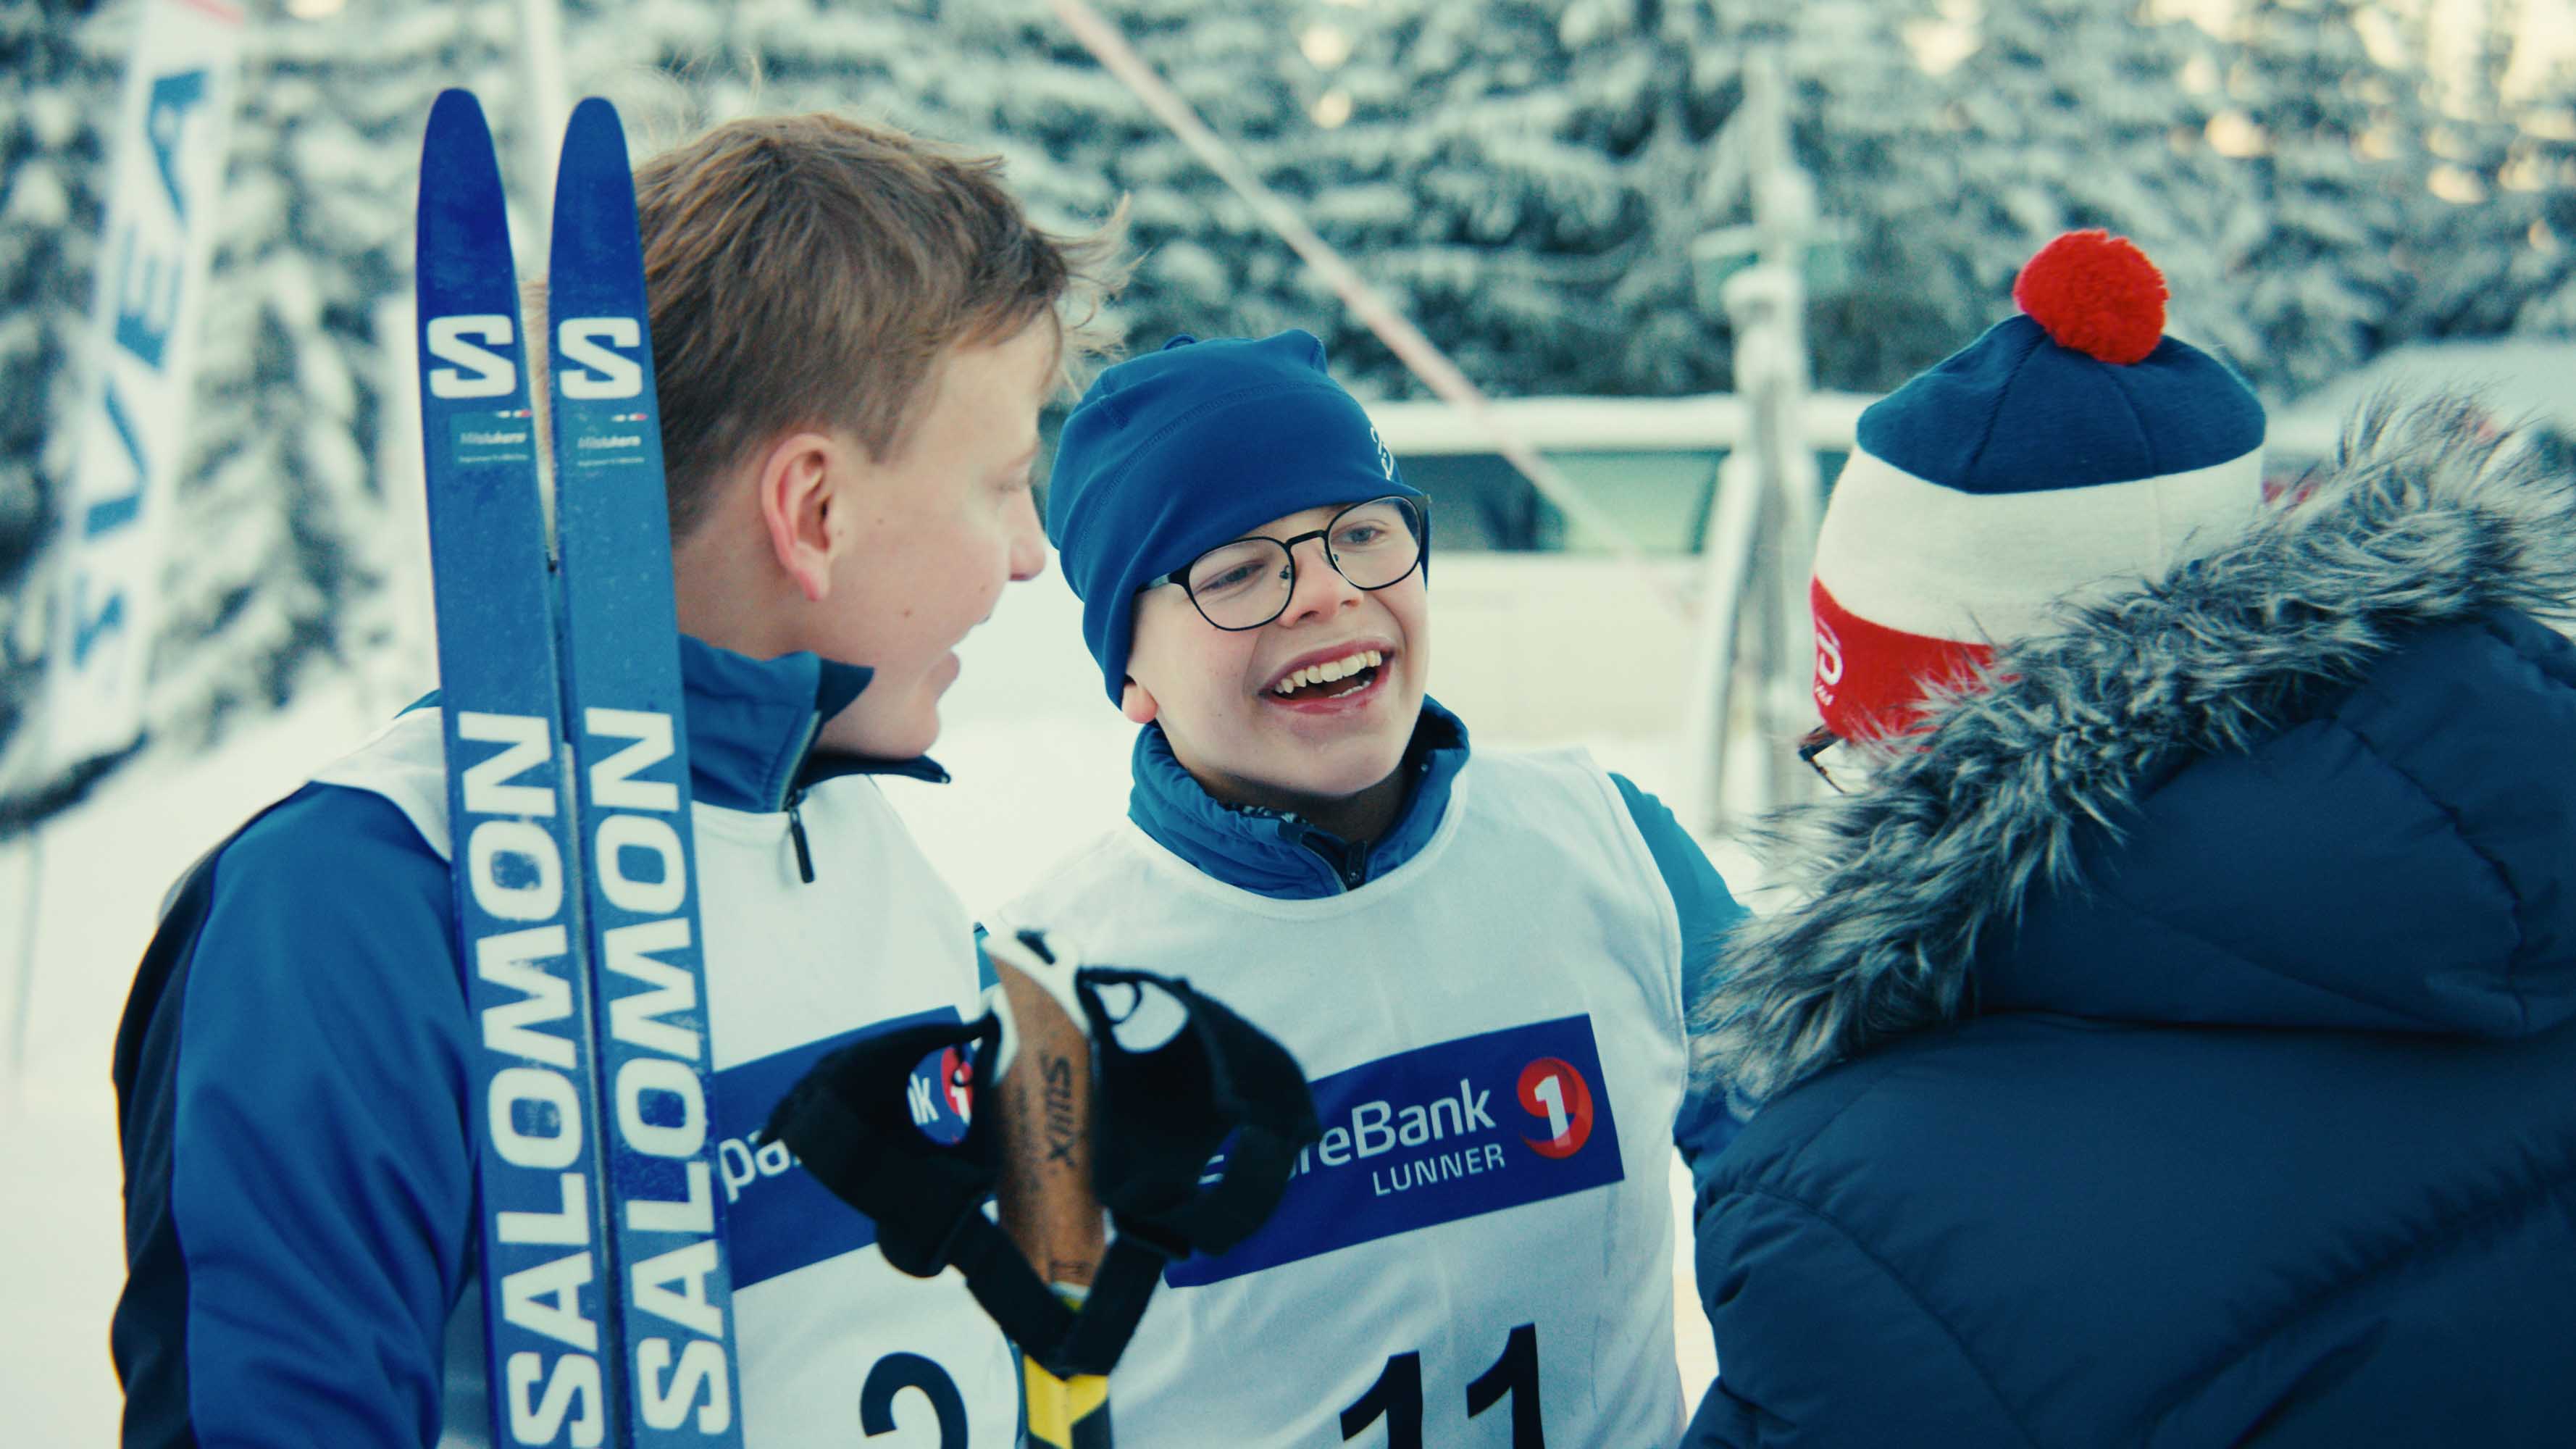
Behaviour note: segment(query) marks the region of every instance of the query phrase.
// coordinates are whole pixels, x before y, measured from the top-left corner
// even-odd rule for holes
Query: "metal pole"
[[[41,826],[30,826],[26,837],[27,858],[20,938],[13,987],[7,1074],[12,1101],[23,1100],[25,1081],[42,890]]]
[[[1686,756],[1682,798],[1683,819],[1696,829],[1713,831],[1722,828],[1728,814],[1724,797],[1726,743],[1731,736],[1730,719],[1739,702],[1733,680],[1744,611],[1758,568],[1759,530],[1763,513],[1759,469],[1741,446],[1722,462],[1715,485],[1717,493],[1702,540],[1702,615],[1690,678],[1697,683],[1687,700],[1683,735]]]
[[[1809,715],[1803,675],[1811,656],[1806,590],[1819,514],[1816,472],[1805,425],[1808,372],[1803,326],[1805,257],[1816,227],[1813,187],[1791,155],[1784,79],[1777,45],[1757,45],[1745,59],[1745,98],[1716,159],[1717,172],[1745,190],[1752,213],[1753,264],[1724,281],[1720,299],[1734,335],[1734,384],[1745,405],[1746,431],[1719,474],[1720,495],[1704,545],[1704,607],[1695,693],[1684,734],[1694,782],[1685,797],[1703,828],[1723,828],[1736,805],[1753,814],[1800,797],[1807,787],[1787,748]],[[1733,740],[1748,728],[1760,761],[1746,787],[1726,791],[1719,785]],[[1741,692],[1734,677],[1740,667],[1753,674]]]
[[[1758,100],[1755,165],[1750,193],[1767,276],[1764,302],[1770,336],[1753,405],[1753,431],[1772,502],[1768,560],[1774,599],[1765,640],[1761,724],[1770,784],[1766,805],[1782,805],[1811,792],[1806,772],[1789,757],[1788,742],[1803,731],[1812,714],[1806,680],[1813,646],[1807,594],[1821,512],[1817,473],[1804,428],[1809,359],[1804,335],[1805,261],[1815,233],[1816,209],[1813,184],[1794,159],[1788,128],[1786,85],[1778,46],[1766,45],[1752,57],[1747,100]]]
[[[525,224],[518,230],[520,256],[542,258],[548,254],[556,153],[569,113],[562,47],[562,19],[558,0],[520,0],[518,11],[520,42],[519,54],[524,102],[522,109],[520,214]]]

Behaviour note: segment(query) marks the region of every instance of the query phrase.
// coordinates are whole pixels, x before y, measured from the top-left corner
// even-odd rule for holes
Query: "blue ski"
[[[451,88],[436,99],[424,144],[417,221],[416,286],[422,417],[460,955],[480,1043],[469,1066],[480,1191],[480,1240],[494,1443],[505,1445],[620,1445],[615,1346],[604,1302],[614,1280],[602,1210],[598,1092],[568,748],[563,738],[539,467],[501,184],[484,115],[471,95]]]
[[[563,717],[577,763],[596,1039],[608,1127],[602,1141],[618,1292],[611,1294],[636,1446],[739,1446],[730,1279],[716,1169],[686,734],[653,362],[631,171],[616,111],[594,97],[575,108],[558,163],[549,272],[551,411],[560,584]]]

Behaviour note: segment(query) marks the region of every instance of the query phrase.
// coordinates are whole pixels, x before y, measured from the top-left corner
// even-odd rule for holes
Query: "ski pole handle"
[[[1043,1279],[1058,1289],[1088,1290],[1106,1246],[1105,1220],[1092,1186],[1090,1135],[1092,1096],[1090,1042],[1079,1020],[1028,972],[998,955],[994,958],[1016,1036],[1016,1048],[1000,1079],[1002,1159],[996,1197],[1002,1227]]]
[[[995,1194],[1001,1228],[1046,1282],[1077,1309],[1093,1281],[1106,1247],[1105,1219],[1091,1176],[1092,1051],[1071,991],[1072,962],[1059,962],[1034,943],[997,936],[987,940],[1016,1040],[997,1085],[1002,1161]],[[1032,1449],[1112,1449],[1107,1377],[1094,1374],[1060,1378],[1024,1354],[1024,1388]]]

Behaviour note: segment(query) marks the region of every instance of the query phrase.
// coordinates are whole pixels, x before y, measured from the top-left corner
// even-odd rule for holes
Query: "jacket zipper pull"
[[[1355,890],[1367,883],[1368,851],[1365,846],[1350,851],[1345,855],[1340,875],[1346,890]]]
[[[1294,814],[1283,815],[1283,837],[1293,831],[1298,844],[1323,861],[1345,891],[1356,890],[1367,882],[1368,847],[1354,847],[1327,832],[1302,824]]]
[[[799,806],[804,790],[799,788],[790,793],[785,802],[785,809],[788,817],[790,838],[796,858],[801,881],[810,885],[816,880],[807,836],[801,820]]]

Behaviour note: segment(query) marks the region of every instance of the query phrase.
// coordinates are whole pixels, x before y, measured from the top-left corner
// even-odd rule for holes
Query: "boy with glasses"
[[[1139,726],[1128,822],[1005,912],[1014,921],[1066,925],[1091,957],[1187,976],[1285,1043],[1307,1071],[1324,1128],[1268,1226],[1227,1254],[1176,1261],[1113,1379],[1122,1446],[1378,1443],[1671,1444],[1682,1426],[1672,1335],[1669,1144],[1714,1152],[1732,1125],[1684,1102],[1682,1018],[1739,906],[1662,805],[1575,750],[1517,757],[1470,753],[1465,724],[1430,699],[1430,515],[1356,402],[1328,377],[1320,343],[1294,330],[1261,340],[1187,340],[1106,371],[1067,420],[1050,483],[1050,523],[1109,696]]]

